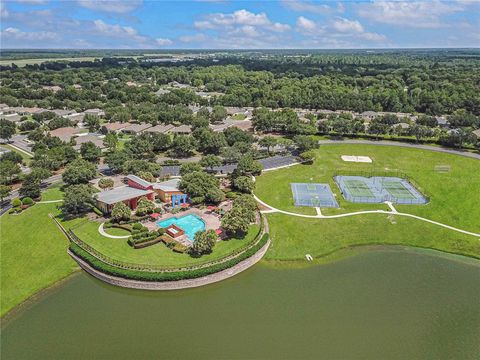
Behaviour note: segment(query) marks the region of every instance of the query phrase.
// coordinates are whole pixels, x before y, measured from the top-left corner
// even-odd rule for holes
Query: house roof
[[[130,125],[129,123],[113,122],[109,123],[107,123],[103,125],[107,130],[112,131],[116,131],[124,128]]]
[[[129,200],[135,198],[147,195],[154,192],[150,190],[143,190],[127,186],[121,186],[110,190],[101,192],[96,194],[97,200],[107,204],[113,204],[117,203],[121,201]]]
[[[106,114],[105,113],[103,110],[96,108],[92,109],[88,109],[83,112],[86,114],[101,116]]]
[[[127,132],[132,132],[137,133],[152,127],[152,125],[151,124],[147,124],[143,123],[141,124],[132,124],[124,128],[122,131]]]
[[[64,116],[69,115],[75,113],[75,111],[73,110],[58,109],[54,109],[50,111],[54,112],[57,116]]]
[[[191,126],[187,125],[180,125],[182,126],[175,127],[169,130],[169,132],[174,133],[191,133]]]
[[[53,130],[49,131],[50,136],[54,137],[58,137],[63,141],[69,141],[72,136],[80,132],[80,128],[70,127],[63,127]]]
[[[174,126],[170,124],[160,124],[155,126],[154,126],[145,130],[145,132],[154,133],[165,133],[174,128]]]
[[[152,183],[149,182],[135,175],[131,174],[126,176],[127,179],[132,181],[142,186],[147,187],[152,186]]]
[[[166,192],[171,191],[180,191],[178,187],[179,185],[180,179],[171,179],[169,180],[153,184],[153,188],[156,189],[161,190]]]
[[[477,138],[480,138],[480,129],[476,129],[478,130],[474,130],[473,133]]]
[[[16,122],[20,121],[22,116],[18,114],[14,113],[15,114],[4,114],[0,115],[0,118],[3,119],[11,121]]]
[[[101,149],[105,149],[105,145],[103,143],[103,137],[101,137],[97,135],[91,134],[87,134],[89,135],[75,137],[75,141],[76,145],[73,147],[77,150],[80,149],[81,144],[88,142],[92,142],[93,143]]]

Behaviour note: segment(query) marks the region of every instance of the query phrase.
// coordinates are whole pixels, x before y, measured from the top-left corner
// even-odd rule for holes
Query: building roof
[[[98,116],[102,116],[106,114],[105,113],[103,110],[96,108],[92,109],[88,109],[83,112],[86,114]]]
[[[97,135],[93,134],[87,134],[89,135],[79,136],[74,139],[76,144],[73,148],[77,150],[80,149],[81,144],[89,142],[93,143],[101,149],[105,149],[105,145],[103,143],[103,136],[101,137]]]
[[[80,132],[80,128],[70,127],[63,127],[53,130],[49,131],[50,136],[54,137],[58,137],[63,141],[69,141],[71,137]]]
[[[129,123],[113,122],[109,123],[106,123],[102,126],[104,127],[108,130],[111,131],[115,131],[123,129],[130,125]]]
[[[10,107],[6,104],[2,103],[0,105],[0,110],[4,110],[9,108]]]
[[[149,182],[135,175],[131,174],[126,176],[127,179],[132,181],[144,187],[147,187],[152,186],[152,183]]]
[[[0,118],[3,119],[8,120],[13,122],[17,122],[21,120],[22,116],[18,114],[14,113],[15,114],[4,114],[0,115]]]
[[[177,127],[175,127],[169,130],[169,132],[174,133],[192,133],[191,126],[187,125],[181,125]]]
[[[54,109],[50,111],[54,112],[57,116],[61,116],[61,117],[69,115],[75,113],[75,111],[74,110],[58,109]]]
[[[96,195],[97,200],[104,203],[109,204],[114,204],[123,201],[147,195],[154,192],[151,190],[143,190],[127,186],[122,186],[116,188],[98,193]]]
[[[180,179],[176,178],[178,179],[172,179],[165,181],[153,184],[153,188],[167,192],[172,191],[180,191],[178,187],[179,185]]]
[[[155,126],[154,126],[145,130],[145,132],[154,133],[165,133],[174,128],[174,126],[170,124],[160,124]]]
[[[480,129],[476,129],[478,130],[474,130],[473,133],[477,138],[480,138]]]
[[[129,132],[138,133],[151,127],[153,126],[151,124],[147,124],[143,123],[141,124],[132,124],[121,130],[124,132]]]

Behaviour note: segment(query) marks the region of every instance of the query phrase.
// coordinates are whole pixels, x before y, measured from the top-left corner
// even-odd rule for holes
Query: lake
[[[260,264],[232,279],[201,288],[170,292],[151,292],[118,288],[107,285],[83,273],[77,275],[20,311],[3,325],[1,342],[2,360],[13,359],[278,359],[479,359],[480,352],[480,261],[451,256],[436,256],[431,253],[393,248],[367,252],[333,263],[298,269],[276,269]]]

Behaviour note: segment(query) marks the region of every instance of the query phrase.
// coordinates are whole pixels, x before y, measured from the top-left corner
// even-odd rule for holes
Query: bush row
[[[267,242],[269,237],[268,234],[264,234],[257,244],[246,251],[237,257],[229,260],[225,262],[198,269],[173,272],[149,272],[143,271],[122,269],[105,263],[101,261],[84,250],[74,243],[70,243],[70,250],[76,255],[86,262],[95,269],[109,275],[111,275],[128,279],[144,281],[156,281],[160,282],[165,281],[174,281],[197,278],[209,275],[229,268],[252,256],[264,246]]]

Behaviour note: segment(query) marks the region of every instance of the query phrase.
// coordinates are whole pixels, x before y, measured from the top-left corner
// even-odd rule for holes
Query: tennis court
[[[427,198],[420,193],[408,180],[397,177],[381,177],[375,176],[371,177],[355,176],[335,176],[334,179],[341,191],[344,198],[348,201],[360,203],[379,203],[387,201],[398,204],[425,204],[428,202]]]
[[[312,183],[291,183],[291,188],[293,196],[295,206],[322,207],[338,207],[338,204],[330,187],[328,184]]]

